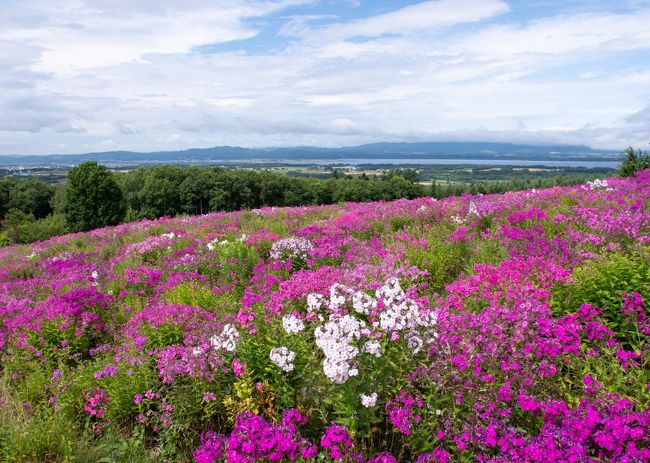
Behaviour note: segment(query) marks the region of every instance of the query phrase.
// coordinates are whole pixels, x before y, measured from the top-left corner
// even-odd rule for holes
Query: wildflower
[[[102,418],[106,411],[109,400],[108,396],[100,387],[95,389],[82,391],[85,398],[84,405],[84,409],[88,414],[97,418]]]
[[[213,336],[209,339],[210,343],[214,348],[216,350],[223,350],[229,352],[233,352],[236,350],[237,346],[240,336],[237,330],[234,325],[230,324],[226,324],[223,328],[221,334]]]
[[[407,346],[414,354],[418,353],[421,349],[423,345],[423,341],[416,333],[411,332],[406,335]]]
[[[243,375],[246,374],[246,365],[242,362],[237,359],[233,359],[231,365],[233,369],[233,373],[238,377]]]
[[[372,392],[374,393],[368,395],[364,394],[360,394],[361,403],[364,407],[368,408],[373,407],[375,406],[378,398],[378,394],[376,392]]]
[[[348,453],[348,449],[352,446],[352,440],[347,430],[344,426],[340,426],[336,423],[334,423],[327,428],[326,428],[320,442],[321,447],[329,450],[330,458],[337,460],[342,460],[344,456]]]
[[[294,365],[292,362],[295,360],[296,354],[285,347],[279,347],[271,350],[269,355],[274,364],[275,364],[285,372],[289,372],[294,369]]]
[[[323,306],[325,302],[325,297],[320,294],[310,294],[307,296],[308,312],[311,313],[318,312]]]
[[[362,352],[369,353],[367,354],[373,355],[376,357],[381,357],[382,353],[382,350],[381,345],[379,341],[369,341],[364,344],[362,348]]]
[[[305,326],[303,321],[298,317],[292,314],[288,314],[282,317],[282,323],[284,328],[287,333],[293,334],[298,333],[304,330]]]
[[[368,315],[371,311],[377,307],[377,301],[373,298],[365,293],[361,292],[355,292],[352,297],[352,302],[354,310],[358,313]]]
[[[289,238],[281,239],[273,243],[269,255],[272,260],[293,259],[306,259],[314,248],[313,244],[307,239],[300,237],[291,237]]]

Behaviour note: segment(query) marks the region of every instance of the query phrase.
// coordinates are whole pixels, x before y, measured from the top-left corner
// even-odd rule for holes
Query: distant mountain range
[[[342,163],[352,160],[366,159],[371,160],[398,160],[430,159],[487,160],[568,161],[619,161],[620,153],[613,151],[597,150],[584,146],[547,146],[481,142],[418,142],[416,143],[376,143],[350,147],[335,148],[303,147],[247,148],[225,146],[177,151],[142,152],[118,151],[78,154],[24,155],[0,155],[0,167],[16,166],[29,167],[58,167],[71,166],[90,159],[111,166],[154,164],[159,163],[229,164],[236,162],[287,162],[306,161]]]

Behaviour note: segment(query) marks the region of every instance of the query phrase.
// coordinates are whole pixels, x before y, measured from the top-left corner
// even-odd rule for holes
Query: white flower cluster
[[[325,357],[323,368],[325,375],[336,384],[343,384],[352,376],[358,375],[358,370],[351,361],[359,354],[359,350],[352,342],[370,333],[364,322],[350,315],[341,315],[331,314],[328,322],[315,329],[316,345],[322,350]]]
[[[607,191],[613,191],[613,189],[609,187],[607,179],[596,179],[592,181],[587,181],[587,183],[581,187],[583,188],[581,189],[587,190],[604,189]]]
[[[287,333],[292,334],[300,333],[304,330],[305,326],[303,320],[296,316],[292,314],[287,314],[282,317],[282,321],[283,327]]]
[[[291,238],[280,239],[273,243],[270,252],[270,258],[274,260],[279,260],[288,258],[295,259],[299,258],[304,259],[308,257],[310,253],[314,248],[312,243],[307,239],[300,237],[289,237]]]
[[[372,311],[377,308],[377,302],[375,299],[363,292],[357,291],[352,296],[352,303],[354,310],[358,313],[368,315]]]
[[[326,298],[320,294],[313,293],[308,295],[307,300],[307,309],[309,313],[315,313],[319,311],[327,302]]]
[[[207,245],[208,250],[212,251],[216,249],[218,245],[219,246],[224,246],[228,244],[228,240],[221,240],[218,238],[213,239],[215,240],[210,241]]]
[[[478,209],[475,203],[473,201],[468,205],[468,210],[465,217],[463,217],[456,215],[451,216],[451,221],[456,224],[461,225],[467,222],[472,216],[481,217],[481,214]]]
[[[400,331],[431,327],[435,325],[437,321],[437,317],[435,313],[431,312],[422,312],[416,303],[412,300],[406,297],[398,281],[394,278],[390,279],[380,288],[376,292],[377,297],[381,299],[385,307],[379,316],[379,319],[373,323],[373,328],[380,327],[383,331],[388,332]]]
[[[177,237],[177,235],[173,232],[169,232],[171,233],[165,233],[160,236],[168,239],[173,239]]]
[[[236,350],[237,346],[240,336],[237,330],[234,325],[230,324],[226,324],[223,328],[221,334],[212,336],[209,340],[211,345],[213,346],[215,350],[223,350],[229,352],[233,352]]]
[[[476,216],[480,216],[480,214],[474,202],[470,202],[469,208],[468,209],[467,216],[475,215]]]
[[[362,291],[355,291],[338,283],[329,288],[329,299],[319,294],[309,294],[307,298],[307,309],[310,314],[318,314],[318,319],[322,321],[326,319],[319,311],[324,310],[329,312],[326,322],[317,327],[314,332],[316,345],[321,349],[325,357],[323,364],[323,371],[330,380],[338,384],[345,383],[349,378],[358,374],[354,359],[362,352],[380,358],[383,352],[381,343],[375,339],[370,339],[373,334],[389,333],[393,336],[400,331],[406,331],[404,338],[408,347],[415,353],[419,352],[425,343],[419,332],[423,329],[429,328],[423,337],[430,343],[437,335],[431,327],[436,324],[436,314],[422,311],[418,305],[405,294],[396,278],[391,278],[375,293],[376,299]],[[355,314],[376,317],[371,327]],[[294,323],[285,316],[282,321],[286,329]],[[350,305],[354,311],[347,312]],[[365,339],[364,344],[358,344]]]
[[[362,348],[362,352],[367,353],[376,357],[381,357],[382,353],[382,349],[381,345],[379,341],[369,341],[364,344]]]
[[[360,394],[361,403],[364,407],[369,408],[375,406],[378,398],[378,393],[374,392],[368,395],[364,394]]]
[[[271,350],[269,356],[273,363],[286,372],[291,372],[294,368],[293,362],[296,356],[295,352],[291,351],[286,347],[278,347]]]
[[[91,277],[93,278],[92,286],[98,286],[99,273],[95,270],[91,273]]]

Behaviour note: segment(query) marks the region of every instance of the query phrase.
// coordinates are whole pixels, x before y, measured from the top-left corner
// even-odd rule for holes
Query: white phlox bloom
[[[339,359],[333,358],[326,358],[323,363],[323,370],[326,376],[333,382],[337,384],[343,384],[349,379],[350,375],[350,370],[351,368],[349,363],[345,361]]]
[[[368,395],[364,394],[360,394],[360,397],[361,403],[364,407],[368,408],[373,407],[375,406],[378,398],[378,393],[374,392]]]
[[[314,313],[319,311],[324,305],[326,300],[324,296],[316,293],[312,293],[307,296],[307,309],[309,313]]]
[[[343,384],[349,377],[358,375],[358,369],[352,364],[352,360],[359,354],[359,349],[351,343],[369,333],[365,323],[350,315],[338,316],[332,315],[328,322],[316,328],[315,332],[316,344],[323,352],[325,359],[323,363],[323,371],[329,379],[338,384]]]
[[[269,356],[273,363],[284,371],[289,372],[293,370],[294,366],[293,362],[296,356],[295,352],[291,351],[286,347],[278,347],[271,350]]]
[[[314,330],[315,344],[324,353],[323,372],[334,383],[343,384],[350,378],[359,374],[356,358],[361,352],[380,358],[384,352],[379,340],[369,338],[374,334],[388,334],[403,331],[408,333],[404,338],[409,348],[415,353],[419,352],[426,342],[431,343],[438,336],[432,328],[437,322],[436,312],[422,310],[415,301],[407,297],[396,278],[391,278],[375,292],[377,299],[361,291],[355,291],[340,284],[331,285],[328,300],[319,294],[310,294],[307,298],[308,312],[313,314],[323,308],[329,309],[330,313],[328,319]],[[372,331],[365,321],[356,317],[373,315],[380,308],[380,312],[372,322]],[[293,322],[284,316],[283,325],[291,327]],[[319,320],[324,321],[323,314],[318,314]],[[351,306],[354,311],[346,312]]]
[[[380,315],[378,321],[374,321],[373,328],[380,328],[386,332],[406,330],[412,330],[422,327],[430,327],[435,325],[437,321],[437,317],[435,313],[421,311],[418,305],[412,300],[406,297],[397,279],[393,278],[387,281],[385,285],[378,289],[376,292],[377,297],[381,299],[384,305],[384,309]]]
[[[399,331],[408,329],[412,329],[419,326],[420,309],[415,302],[408,300],[400,303],[387,306],[385,310],[380,314],[378,322],[374,323],[380,327],[386,332]]]
[[[167,233],[160,235],[165,238],[172,239],[176,238],[177,235],[173,232],[169,232],[171,233]]]
[[[215,350],[223,350],[229,352],[233,352],[236,350],[237,346],[240,336],[237,330],[234,325],[230,324],[226,324],[223,328],[221,334],[212,336],[209,341]]]
[[[384,285],[375,292],[377,298],[382,300],[385,306],[393,304],[393,303],[402,301],[405,297],[405,294],[401,287],[399,281],[395,278],[389,278]]]
[[[381,345],[379,341],[369,341],[364,344],[362,348],[362,352],[367,353],[376,357],[381,357],[382,353],[382,349]]]
[[[213,239],[215,240],[210,241],[207,245],[208,250],[212,251],[216,249],[218,245],[219,246],[224,246],[228,244],[228,240],[221,240],[218,238]]]
[[[372,310],[376,309],[377,305],[377,301],[373,298],[365,293],[358,291],[352,295],[352,303],[353,307],[356,312],[361,314],[368,315]]]
[[[291,238],[280,239],[274,242],[271,248],[269,256],[274,260],[280,260],[286,258],[294,259],[299,258],[306,259],[314,248],[312,243],[308,240],[302,237],[289,237]]]
[[[204,350],[199,346],[195,347],[192,350],[193,355],[198,356],[203,354],[204,352]]]
[[[601,189],[605,189],[607,191],[612,191],[612,188],[609,188],[608,182],[607,179],[596,179],[593,181],[588,181],[584,186],[583,184],[582,189],[587,190]]]
[[[330,287],[329,294],[330,292],[329,306],[330,310],[335,310],[346,304],[347,298],[350,292],[350,289],[343,285],[336,283]]]
[[[421,337],[417,333],[413,332],[409,332],[405,337],[407,344],[407,346],[414,354],[419,352],[423,348],[424,343]]]
[[[474,202],[470,202],[470,203],[467,214],[469,216],[473,215],[478,216],[480,215],[476,205]]]
[[[297,317],[292,314],[288,314],[282,317],[282,321],[283,327],[287,333],[293,334],[298,333],[304,330],[305,326],[303,320]]]

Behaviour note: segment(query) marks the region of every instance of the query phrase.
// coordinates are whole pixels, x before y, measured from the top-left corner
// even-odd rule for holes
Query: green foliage
[[[590,304],[603,310],[603,316],[609,328],[614,331],[618,340],[627,347],[638,347],[639,335],[633,325],[625,321],[625,317],[621,312],[622,298],[623,293],[640,292],[645,302],[650,301],[650,250],[646,248],[632,255],[615,253],[588,262],[574,271],[571,283],[560,285],[554,288],[551,306],[556,315],[562,315],[575,312],[582,304]]]
[[[184,179],[185,173],[180,167],[168,165],[162,166],[155,166],[148,169],[144,178],[144,182],[139,193],[139,199],[141,203],[141,217],[148,218],[155,218],[167,215],[175,215],[181,212],[181,206],[180,187]]]
[[[15,209],[27,214],[31,214],[37,219],[44,218],[53,211],[50,203],[54,195],[55,188],[40,180],[34,179],[17,179],[9,177],[0,178],[0,218],[4,217],[9,210]]]
[[[105,166],[99,165],[93,161],[85,162],[70,170],[68,179],[64,209],[68,225],[72,231],[84,231],[109,225],[115,225],[124,219],[126,212],[126,205],[123,193],[112,174]]]
[[[2,231],[0,231],[0,247],[2,247],[7,246],[11,244],[11,240],[9,236],[6,232]]]
[[[646,153],[642,153],[640,149],[637,152],[630,146],[623,151],[623,158],[619,167],[619,172],[622,177],[626,177],[634,175],[634,173],[640,170],[649,169],[650,167],[650,156]]]
[[[142,327],[142,333],[147,339],[147,346],[151,348],[162,348],[174,344],[182,343],[183,339],[183,330],[182,326],[171,324],[173,323],[166,323],[153,327],[146,325]]]
[[[65,218],[62,214],[52,214],[42,219],[36,220],[33,215],[25,213],[15,209],[13,209],[8,212],[3,226],[5,230],[4,234],[8,243],[6,244],[27,243],[46,240],[54,236],[66,234],[68,230]],[[0,246],[2,246],[2,240],[0,237]]]
[[[202,286],[198,283],[185,282],[174,287],[167,291],[164,295],[170,304],[198,306],[208,311],[214,311],[219,301],[218,297],[214,295],[210,289]]]
[[[438,228],[431,230],[427,237],[428,247],[425,249],[414,249],[410,251],[409,256],[410,262],[420,268],[428,271],[428,276],[426,277],[430,290],[438,292],[442,292],[446,284],[454,280],[462,272],[466,269],[467,263],[470,256],[470,250],[466,242],[455,242],[449,241],[445,235],[445,231]]]
[[[3,225],[4,230],[12,243],[16,243],[27,242],[23,234],[25,225],[31,224],[35,222],[34,216],[17,209],[11,209],[6,213]]]
[[[13,410],[7,410],[12,404],[5,404],[0,413],[0,461],[10,463],[30,463],[53,462],[71,463],[77,461],[74,455],[73,442],[77,437],[74,431],[75,427],[73,422],[60,414],[54,414],[44,410],[38,410],[28,411],[20,410],[16,404]]]

